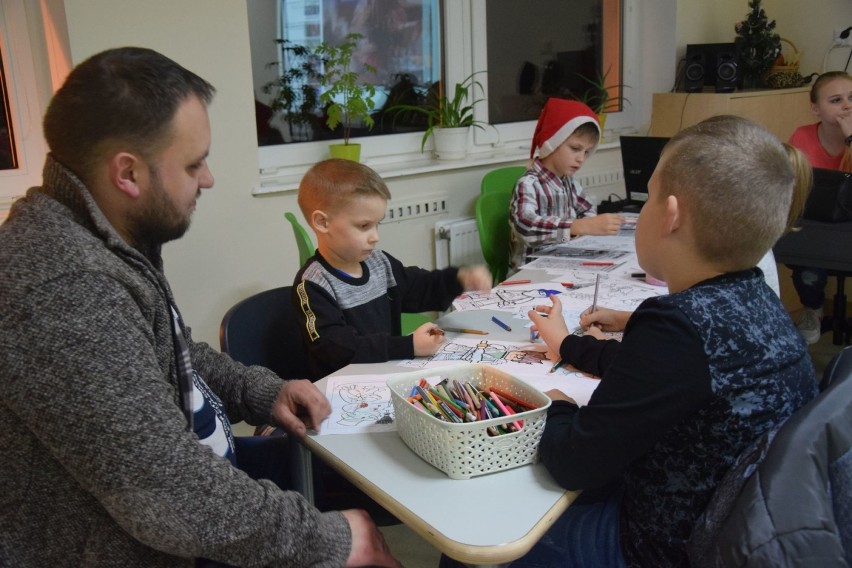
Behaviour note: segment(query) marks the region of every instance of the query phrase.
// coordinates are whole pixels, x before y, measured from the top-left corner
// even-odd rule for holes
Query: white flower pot
[[[447,128],[437,127],[433,128],[432,135],[434,143],[434,151],[435,157],[439,160],[454,160],[465,159],[467,152],[468,138],[470,127]]]

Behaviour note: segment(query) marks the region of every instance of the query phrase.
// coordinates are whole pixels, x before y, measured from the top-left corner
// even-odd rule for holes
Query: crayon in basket
[[[445,378],[434,386],[430,386],[424,379],[414,386],[407,400],[419,410],[445,422],[456,423],[473,422],[506,417],[530,410],[536,410],[537,406],[502,390],[492,387],[479,388],[471,384]],[[487,432],[492,436],[520,431],[523,427],[523,420],[514,420],[510,423],[487,427]]]

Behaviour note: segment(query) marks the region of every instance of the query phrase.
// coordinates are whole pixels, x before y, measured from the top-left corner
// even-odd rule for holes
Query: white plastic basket
[[[464,364],[422,370],[396,375],[387,381],[391,393],[398,433],[406,444],[419,456],[454,479],[467,479],[476,476],[508,469],[535,462],[538,456],[538,447],[544,428],[547,410],[551,401],[546,395],[516,378],[491,366],[478,364]],[[416,408],[407,399],[419,380],[425,378],[433,385],[445,377],[480,388],[492,387],[539,407],[510,416],[474,422],[458,423],[445,422]],[[488,435],[487,428],[520,420],[524,421],[520,431],[494,436]]]

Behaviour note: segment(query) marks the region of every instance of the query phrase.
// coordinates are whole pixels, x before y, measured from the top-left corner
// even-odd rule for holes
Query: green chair
[[[526,172],[526,166],[509,166],[496,169],[489,172],[484,175],[481,182],[481,195],[488,193],[496,193],[507,194],[510,196],[519,178]]]
[[[311,237],[301,224],[293,213],[289,212],[285,212],[284,216],[292,225],[297,246],[299,252],[300,266],[304,264],[313,255],[315,251]]]
[[[509,219],[509,204],[512,193],[500,192],[483,193],[476,199],[475,214],[482,252],[496,282],[503,281],[507,275],[509,260],[509,240],[510,236]]]
[[[314,255],[315,249],[310,236],[292,212],[285,212],[284,216],[291,224],[293,228],[300,259],[300,265],[304,265],[310,257]],[[401,316],[401,330],[403,335],[408,335],[421,325],[432,320],[426,316],[419,313],[403,313]]]

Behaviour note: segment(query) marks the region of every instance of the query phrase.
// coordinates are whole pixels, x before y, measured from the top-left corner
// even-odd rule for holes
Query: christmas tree
[[[761,78],[773,65],[777,57],[781,52],[781,44],[779,35],[774,32],[776,25],[775,20],[769,21],[767,16],[761,5],[761,0],[749,0],[750,11],[745,19],[735,25],[735,31],[738,37],[737,41],[740,47],[740,60],[743,70],[744,84],[758,86],[761,82]]]

